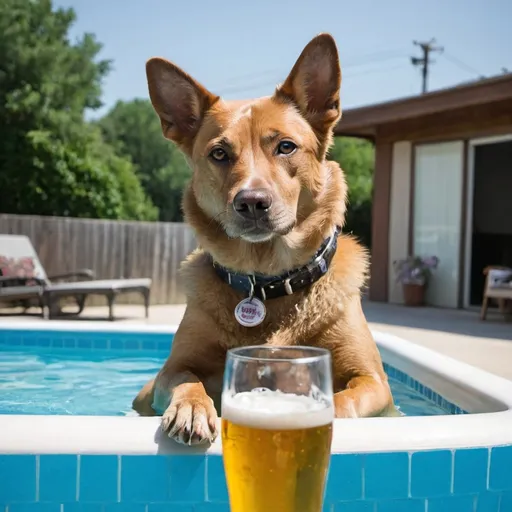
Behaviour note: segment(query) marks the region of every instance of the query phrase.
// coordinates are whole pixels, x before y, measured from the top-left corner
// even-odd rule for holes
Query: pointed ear
[[[296,104],[303,115],[313,128],[321,141],[330,138],[330,131],[341,116],[340,99],[341,72],[336,44],[332,36],[328,34],[320,34],[309,42],[301,54],[283,85],[276,90],[276,96],[283,98]]]
[[[159,58],[151,58],[146,65],[146,71],[150,98],[154,108],[161,120],[163,134],[167,138],[175,142],[186,150],[191,148],[192,143],[197,133],[206,112],[219,98],[208,91],[180,68],[165,59]]]

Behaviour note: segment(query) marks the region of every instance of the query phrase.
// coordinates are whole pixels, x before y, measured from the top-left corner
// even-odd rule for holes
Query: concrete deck
[[[486,321],[481,322],[477,311],[466,311],[429,308],[410,308],[380,303],[364,302],[364,308],[368,321],[373,329],[394,334],[410,341],[427,347],[459,360],[463,361],[498,375],[512,380],[512,322],[508,322],[495,310],[491,310]],[[186,306],[180,305],[152,306],[148,321],[143,316],[143,307],[136,305],[118,305],[115,309],[116,321],[130,323],[179,324]],[[106,320],[108,315],[107,308],[87,308],[76,321],[95,320]],[[41,317],[34,315],[14,316],[0,312],[0,322],[23,318],[29,321]]]

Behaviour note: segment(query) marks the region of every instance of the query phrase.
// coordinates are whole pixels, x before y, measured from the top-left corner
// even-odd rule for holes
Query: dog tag
[[[234,311],[235,317],[239,324],[246,327],[253,327],[259,325],[264,319],[266,315],[266,309],[264,303],[256,297],[251,298],[253,299],[247,298],[238,303]]]

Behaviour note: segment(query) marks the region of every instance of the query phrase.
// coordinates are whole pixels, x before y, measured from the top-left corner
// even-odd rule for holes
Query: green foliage
[[[330,151],[328,158],[338,162],[341,166],[346,176],[348,187],[348,205],[345,228],[345,232],[351,232],[359,238],[367,247],[371,247],[371,220],[374,162],[374,149],[371,143],[361,139],[338,137]]]
[[[84,122],[84,111],[100,107],[101,82],[111,66],[109,62],[95,60],[102,46],[89,33],[72,45],[68,38],[68,31],[76,16],[72,9],[53,9],[51,0],[1,0],[0,5],[0,140],[0,207],[3,212],[22,214],[66,215],[70,216],[137,219],[154,219],[157,212],[146,197],[130,161],[119,157],[102,140],[100,131]]]
[[[96,143],[89,148],[90,154],[103,164],[105,168],[109,170],[111,175],[116,179],[117,184],[117,188],[121,197],[121,211],[117,218],[124,219],[144,220],[153,221],[158,219],[158,211],[144,191],[134,166],[128,157],[118,155],[114,147],[105,142],[100,131],[97,127],[89,127],[94,135]]]
[[[159,220],[170,222],[182,221],[181,201],[183,189],[191,176],[190,168],[182,154],[174,145],[163,137],[160,122],[149,101],[140,99],[127,102],[119,101],[108,114],[99,121],[99,125],[106,140],[115,147],[119,155],[128,155],[135,165],[145,191],[159,210]]]

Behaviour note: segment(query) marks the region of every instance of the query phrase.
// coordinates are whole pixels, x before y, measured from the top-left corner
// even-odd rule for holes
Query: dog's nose
[[[233,201],[233,205],[236,212],[242,217],[253,220],[258,220],[264,217],[268,212],[272,204],[272,197],[269,191],[265,189],[246,189],[237,193]]]

